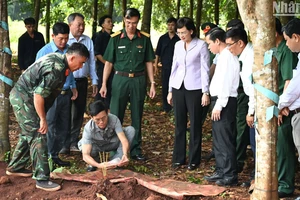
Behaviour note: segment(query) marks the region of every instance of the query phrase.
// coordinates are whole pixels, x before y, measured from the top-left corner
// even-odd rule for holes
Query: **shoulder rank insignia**
[[[141,34],[147,37],[150,37],[150,34],[143,31],[140,31]]]
[[[121,34],[123,32],[120,31],[118,31],[116,32],[112,34],[111,33],[111,37],[114,37]]]

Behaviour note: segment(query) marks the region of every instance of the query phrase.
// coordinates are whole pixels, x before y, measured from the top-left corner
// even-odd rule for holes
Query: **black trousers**
[[[225,177],[231,178],[237,176],[236,164],[236,125],[237,103],[237,98],[229,97],[228,101],[227,106],[222,109],[221,114],[221,119],[218,121],[213,121],[212,124],[213,143],[213,147],[215,155],[216,165],[216,169],[223,173]]]
[[[76,86],[78,93],[78,97],[72,102],[71,109],[71,130],[70,139],[67,143],[67,148],[71,146],[77,146],[79,139],[78,139],[83,122],[84,113],[86,109],[87,91],[88,83],[88,79],[86,78],[79,78],[81,79],[76,78]]]
[[[175,138],[173,154],[173,163],[178,163],[185,164],[186,160],[186,147],[187,129],[188,113],[190,120],[190,126],[189,149],[189,164],[200,164],[201,158],[202,131],[202,126],[200,122],[201,121],[202,113],[201,99],[202,97],[202,90],[186,90],[183,84],[179,90],[172,88],[172,93],[174,109],[175,123]]]
[[[163,105],[163,109],[164,111],[169,112],[172,108],[173,107],[169,104],[168,103],[167,98],[169,86],[169,79],[171,72],[171,66],[169,67],[164,67],[163,65],[162,72],[162,95]]]

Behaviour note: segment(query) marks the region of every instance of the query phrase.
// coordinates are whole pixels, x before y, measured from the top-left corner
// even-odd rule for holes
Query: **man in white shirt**
[[[68,44],[70,45],[75,42],[84,44],[88,49],[90,53],[90,56],[88,60],[80,70],[73,72],[74,77],[76,81],[76,86],[78,93],[77,99],[72,102],[71,115],[71,131],[70,136],[65,143],[66,144],[60,152],[67,154],[71,151],[79,151],[77,145],[78,139],[83,122],[83,118],[86,107],[87,91],[88,85],[88,81],[87,77],[90,76],[92,84],[92,96],[95,97],[98,91],[97,82],[98,78],[96,72],[95,66],[94,49],[93,43],[91,39],[87,36],[83,34],[85,27],[84,16],[79,13],[73,13],[68,16],[68,22],[70,29],[69,39]]]
[[[292,118],[291,122],[293,129],[293,139],[299,155],[300,156],[300,115],[300,86],[299,88],[300,82],[300,63],[299,60],[297,66],[293,73],[293,77],[281,96],[280,97],[278,106],[279,110],[279,114],[287,116],[292,112],[294,114]],[[300,52],[300,19],[294,18],[286,24],[283,28],[283,34],[286,41],[286,44],[292,52]],[[300,163],[300,158],[299,156],[298,160]],[[298,58],[300,59],[299,53]]]
[[[239,83],[239,62],[237,57],[235,56],[227,49],[225,41],[225,31],[217,27],[210,30],[206,35],[206,41],[211,52],[215,54],[219,53],[215,71],[210,86],[210,91],[213,108],[211,117],[212,121],[213,145],[216,163],[216,169],[215,173],[209,176],[205,176],[204,179],[211,182],[216,182],[217,185],[224,186],[236,185],[238,181],[236,165],[236,123],[237,101],[237,90]]]
[[[251,129],[238,129],[237,134],[237,165],[241,167],[244,165],[244,159],[246,158],[246,154],[247,146],[250,142],[252,149],[254,157],[255,155],[255,130],[253,126],[254,122],[255,103],[254,94],[254,88],[250,78],[252,74],[252,69],[254,61],[254,54],[252,44],[248,41],[247,34],[245,30],[237,27],[229,29],[226,33],[226,43],[230,52],[235,56],[239,56],[239,60],[242,65],[240,73],[242,84],[242,93],[239,88],[238,91],[239,95],[243,96],[244,102],[243,100],[240,106],[246,107],[247,114],[245,113],[244,119],[239,119],[245,121],[250,128]],[[254,179],[254,169],[251,174],[250,180]],[[250,181],[242,184],[245,186],[250,186]]]

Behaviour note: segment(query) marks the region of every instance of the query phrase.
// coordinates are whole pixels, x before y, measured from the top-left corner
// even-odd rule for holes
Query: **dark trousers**
[[[248,106],[249,98],[244,92],[240,92],[238,95],[237,100],[237,107],[236,124],[236,128],[237,136],[236,140],[237,146],[236,145],[237,164],[239,168],[243,168],[245,159],[246,159],[246,153],[248,144],[250,144],[250,131],[246,121],[246,117],[248,113]]]
[[[202,90],[194,90],[190,91],[185,89],[183,84],[179,90],[172,88],[172,95],[174,108],[175,124],[175,137],[173,155],[173,163],[178,163],[185,164],[186,160],[186,141],[187,129],[188,113],[190,120],[190,127],[189,150],[189,164],[200,164],[201,158],[202,131],[202,126],[199,122],[201,121],[202,111],[201,101],[202,95]]]
[[[229,97],[227,105],[222,109],[221,114],[221,119],[217,121],[213,121],[212,123],[213,143],[213,147],[215,155],[216,165],[216,169],[223,173],[224,177],[229,178],[237,177],[236,164],[236,122],[237,102],[237,98]]]
[[[165,67],[162,68],[162,95],[163,105],[163,109],[165,112],[169,112],[172,108],[172,107],[169,103],[168,105],[167,97],[169,90],[168,92],[169,86],[169,79],[171,72],[171,65],[169,68]]]
[[[113,70],[110,75],[107,81],[107,91],[106,98],[101,97],[101,96],[98,92],[97,95],[95,97],[95,101],[100,100],[104,102],[108,108],[110,108],[111,94],[112,86],[112,82],[114,74],[114,70]],[[97,69],[98,83],[98,90],[99,92],[102,86],[103,78],[103,71],[104,69],[102,65],[100,67],[99,65]]]
[[[59,151],[61,150],[65,143],[66,138],[70,136],[71,102],[72,93],[71,90],[67,90],[65,94],[60,94],[55,100],[52,106],[48,111],[46,116],[48,125],[47,139],[48,151],[49,156],[54,157],[52,158],[57,158],[58,156]]]
[[[71,146],[77,146],[78,140],[78,139],[83,122],[84,113],[86,108],[87,92],[88,82],[87,78],[79,78],[81,79],[76,78],[76,86],[78,93],[78,97],[72,102],[71,109],[71,132],[69,140],[67,138],[66,147],[68,148]]]
[[[289,116],[283,116],[283,124],[281,124],[278,128],[277,151],[277,158],[278,180],[278,191],[287,193],[288,194],[293,193],[295,188],[295,179],[296,163],[295,146],[293,140],[291,121],[292,116],[291,115]]]
[[[134,139],[131,146],[131,157],[142,153],[141,150],[142,138],[141,127],[143,111],[144,102],[146,93],[146,76],[141,76],[132,78],[121,76],[116,74],[113,79],[112,86],[112,90],[111,107],[110,109],[111,113],[115,115],[120,119],[121,123],[123,123],[126,108],[129,100],[130,101],[130,105],[132,125],[135,129],[135,134]]]

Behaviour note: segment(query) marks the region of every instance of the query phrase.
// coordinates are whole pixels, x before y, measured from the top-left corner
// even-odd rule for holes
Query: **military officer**
[[[47,191],[55,191],[60,189],[60,185],[49,181],[50,170],[49,172],[48,158],[47,139],[46,134],[48,130],[48,127],[46,119],[46,113],[53,103],[55,99],[61,91],[60,91],[70,70],[73,71],[80,69],[86,61],[89,56],[89,52],[83,44],[75,43],[70,46],[65,55],[54,53],[49,54],[39,59],[28,68],[20,77],[11,91],[10,96],[10,102],[13,108],[16,119],[21,128],[21,132],[19,136],[19,140],[14,152],[13,156],[6,170],[6,174],[9,175],[28,177],[32,176],[32,178],[36,180],[36,188],[37,188]],[[32,172],[25,168],[31,158],[32,164]]]
[[[141,123],[147,82],[145,69],[146,69],[151,85],[149,95],[151,99],[155,97],[155,85],[153,71],[153,61],[155,57],[152,45],[148,34],[136,29],[140,18],[140,14],[138,10],[134,8],[130,8],[126,10],[124,18],[125,27],[124,29],[113,34],[112,35],[104,55],[105,63],[102,86],[100,91],[101,97],[106,97],[107,91],[107,81],[113,66],[115,70],[115,75],[112,84],[112,93],[110,109],[112,114],[114,114],[119,118],[122,124],[125,111],[128,101],[130,102],[132,125],[135,129],[136,133],[131,149],[131,158],[136,160],[143,161],[145,158],[141,151]]]

